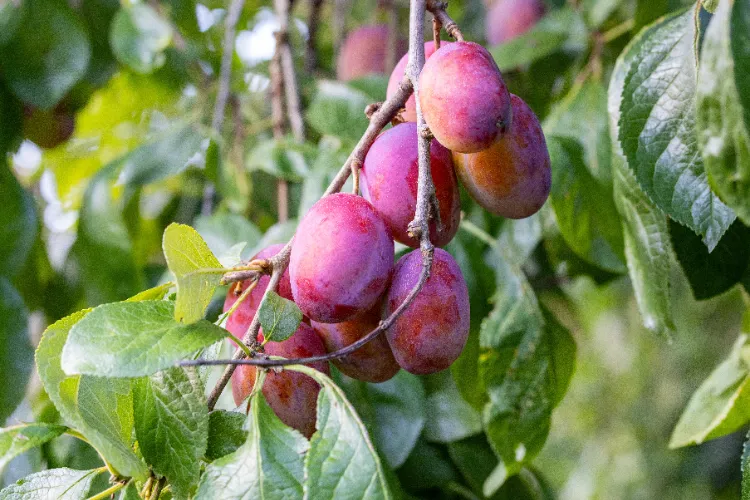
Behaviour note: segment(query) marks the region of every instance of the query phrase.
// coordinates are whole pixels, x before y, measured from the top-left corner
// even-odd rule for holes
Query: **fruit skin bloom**
[[[474,200],[486,210],[496,215],[516,219],[524,218],[534,214],[543,206],[549,195],[551,187],[551,162],[542,128],[535,114],[523,100],[511,94],[513,113],[513,123],[504,137],[492,145],[489,149],[473,154],[454,153],[456,171],[462,183]]]
[[[435,250],[430,276],[422,289],[410,305],[386,332],[387,337],[395,358],[401,367],[414,374],[422,375],[434,373],[447,369],[460,355],[468,338],[470,323],[470,306],[467,286],[457,263],[449,253],[439,248]],[[386,299],[386,315],[392,314],[404,301],[418,281],[422,268],[422,255],[418,249],[403,257],[398,263],[394,271],[393,282]]]
[[[424,119],[435,137],[442,145],[455,152],[472,153],[486,149],[503,136],[512,120],[510,95],[495,61],[485,48],[473,42],[456,42],[439,48],[426,62],[420,76],[420,104]]]
[[[393,266],[394,254],[394,244],[386,224],[370,203],[362,197],[344,193],[338,193],[324,197],[315,204],[299,225],[292,248],[289,267],[292,291],[295,301],[305,315],[316,322],[333,323],[350,320],[372,308],[388,286]]]

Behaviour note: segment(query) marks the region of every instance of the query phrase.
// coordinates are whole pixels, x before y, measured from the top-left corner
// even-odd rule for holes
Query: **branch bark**
[[[306,72],[311,74],[314,73],[317,68],[318,63],[317,44],[317,34],[319,26],[321,12],[323,4],[323,0],[311,0],[310,11],[308,21],[308,37],[306,46],[305,65]]]

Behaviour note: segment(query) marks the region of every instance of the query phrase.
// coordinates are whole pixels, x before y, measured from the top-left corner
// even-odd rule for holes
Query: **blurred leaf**
[[[141,185],[153,183],[180,173],[190,166],[190,160],[197,154],[202,153],[203,134],[193,125],[181,125],[162,134],[153,141],[137,148],[122,159],[122,171],[118,182],[134,185]]]
[[[698,139],[710,185],[723,201],[733,209],[746,224],[750,224],[750,137],[748,127],[743,118],[743,110],[738,91],[738,84],[750,87],[750,74],[736,74],[734,61],[750,57],[750,44],[744,47],[737,43],[732,43],[730,30],[739,33],[738,40],[750,30],[750,9],[742,2],[733,4],[728,0],[724,0],[720,4],[709,26],[704,39],[696,93],[697,97],[697,119]],[[741,13],[742,9],[747,10],[744,21]]]
[[[364,114],[364,110],[371,100],[366,94],[349,86],[344,83],[326,80],[320,80],[318,84],[317,92],[307,110],[307,119],[311,127],[321,134],[334,136],[353,141],[357,141],[368,126],[368,120]]]
[[[250,170],[261,170],[278,178],[298,182],[305,178],[309,170],[306,155],[311,155],[311,149],[303,145],[297,144],[291,141],[278,141],[274,139],[268,139],[260,142],[247,154],[246,167]]]
[[[189,324],[203,318],[205,310],[213,296],[215,288],[219,285],[223,272],[223,268],[218,260],[211,252],[206,243],[195,229],[185,225],[173,223],[166,228],[163,238],[163,250],[169,268],[176,277],[177,287],[177,300],[175,306],[175,320]]]
[[[379,452],[390,467],[394,469],[402,465],[411,452],[427,420],[425,392],[419,377],[401,370],[391,379],[382,383],[374,384],[343,377],[339,385],[343,388],[369,432]]]
[[[22,127],[22,105],[10,92],[6,87],[4,82],[0,80],[0,152],[4,153],[10,151],[16,149],[21,139]],[[5,168],[4,154],[0,160],[0,168]]]
[[[624,84],[620,121],[619,138],[629,166],[646,194],[671,217],[700,234],[708,249],[712,251],[735,217],[734,212],[720,201],[710,189],[697,146],[695,127],[696,64],[693,44],[695,29],[692,10],[683,14],[669,17],[647,28],[639,42],[630,48],[634,53]]]
[[[501,71],[508,71],[531,63],[562,49],[570,49],[580,51],[585,50],[587,33],[585,24],[579,12],[570,8],[561,8],[550,12],[530,29],[525,33],[489,50]]]
[[[583,0],[582,5],[582,9],[585,14],[588,25],[594,28],[600,27],[610,16],[614,11],[620,7],[624,0]]]
[[[610,184],[612,179],[611,164],[612,151],[607,116],[607,91],[599,80],[590,78],[581,84],[574,87],[568,95],[554,107],[544,123],[544,134],[560,137],[565,137],[576,140],[583,146],[584,152],[585,165],[593,176],[599,181],[606,185]]]
[[[304,489],[305,498],[336,498],[337,492],[346,492],[347,497],[354,498],[389,499],[391,495],[380,459],[371,442],[366,428],[342,390],[324,374],[302,364],[286,368],[311,376],[321,387],[317,404],[317,430],[312,436],[309,450],[304,459],[305,477]]]
[[[162,300],[164,297],[175,284],[172,282],[167,282],[143,291],[127,299],[127,302],[135,302],[149,300]]]
[[[303,455],[308,449],[308,443],[300,433],[284,425],[267,404],[260,390],[250,400],[249,414],[246,420],[248,429],[246,441],[237,451],[216,460],[207,466],[200,482],[196,498],[229,500],[254,498],[271,499],[302,498],[303,489]]]
[[[145,281],[143,274],[136,261],[134,249],[123,215],[123,205],[121,189],[112,188],[117,175],[118,165],[112,164],[98,173],[86,189],[80,213],[77,239],[71,251],[77,265],[81,270],[88,305],[94,305],[126,299],[136,293],[144,287]]]
[[[750,130],[750,25],[750,6],[745,2],[734,2],[732,9],[730,24],[731,38],[731,47],[734,66],[734,78],[738,96],[744,110],[745,130]]]
[[[443,448],[420,439],[404,464],[397,471],[400,480],[404,487],[412,491],[428,490],[434,488],[446,489],[447,484],[458,479],[458,474],[449,457]]]
[[[250,250],[255,247],[263,235],[257,227],[245,217],[230,213],[220,213],[209,216],[200,216],[195,219],[194,226],[206,243],[214,255],[219,256],[226,255],[233,246],[240,242],[247,243],[245,249],[242,253],[242,257],[246,259],[251,257]]]
[[[750,500],[750,447],[749,443],[750,439],[750,432],[744,441],[743,450],[741,460],[742,485],[741,490],[741,500]]]
[[[634,29],[638,31],[670,12],[670,0],[636,0],[635,23]]]
[[[140,500],[141,498],[135,485],[132,481],[119,493],[118,500]]]
[[[59,102],[76,82],[84,76],[90,60],[91,50],[89,39],[83,24],[67,3],[54,0],[28,0],[24,2],[26,11],[23,22],[23,26],[3,49],[4,75],[10,87],[17,96],[29,104],[45,109],[49,109]]]
[[[201,460],[206,450],[208,435],[208,413],[202,384],[198,376],[197,369],[171,368],[134,382],[134,404],[135,428],[140,450],[146,460],[153,468],[156,473],[166,477],[178,497],[189,497],[198,483],[201,466]]]
[[[87,374],[102,377],[138,377],[148,375],[173,366],[178,362],[225,337],[226,331],[204,319],[190,324],[179,323],[173,318],[175,304],[169,301],[142,301],[106,304],[96,308],[73,326],[63,349],[61,363],[63,370],[69,374]]]
[[[369,75],[353,80],[347,82],[347,85],[365,94],[374,102],[380,102],[385,101],[388,82],[388,78],[386,75],[370,74]]]
[[[59,195],[64,206],[76,208],[87,180],[102,168],[139,146],[153,134],[165,129],[165,118],[173,117],[177,112],[178,89],[173,83],[152,76],[148,77],[122,72],[112,77],[105,86],[92,94],[85,107],[77,113],[75,130],[71,139],[53,150],[44,151],[43,164],[54,173]]]
[[[218,459],[236,451],[247,440],[247,432],[243,427],[247,417],[243,413],[221,410],[214,410],[209,415],[208,436],[206,454],[206,458],[210,461]]]
[[[148,474],[147,468],[121,439],[117,438],[113,441],[108,433],[102,433],[96,428],[91,427],[79,412],[77,399],[80,383],[91,377],[66,376],[61,367],[61,355],[70,331],[73,326],[88,314],[90,310],[83,310],[64,318],[49,326],[45,331],[36,352],[36,361],[38,373],[46,392],[65,421],[69,423],[86,437],[94,448],[111,463],[114,468],[122,474],[143,480]],[[84,382],[89,395],[105,399],[103,407],[89,408],[88,420],[97,420],[95,412],[99,408],[110,408],[117,405],[118,394],[105,392],[97,394],[94,386],[97,380],[106,382],[106,379],[94,379]],[[104,421],[113,418],[105,409]]]
[[[701,385],[693,395],[674,429],[669,444],[670,448],[676,448],[693,444],[699,444],[705,441],[729,434],[739,429],[750,421],[750,370],[747,365],[750,358],[750,348],[747,335],[743,334],[736,342],[728,358],[719,365]]]
[[[484,482],[497,465],[498,460],[488,442],[484,434],[456,441],[448,444],[448,449],[451,459],[474,491],[481,493],[483,489]]]
[[[24,10],[24,3],[20,2],[7,1],[0,4],[0,46],[6,44],[15,34],[23,18]]]
[[[618,139],[620,115],[620,105],[625,78],[637,52],[633,47],[641,43],[642,37],[638,35],[617,60],[610,82],[608,102],[613,154],[614,197],[622,219],[625,253],[630,278],[644,326],[651,331],[671,337],[675,329],[670,297],[670,275],[673,259],[673,254],[666,215],[652,203],[641,189],[632,172],[628,167]]]
[[[163,51],[171,44],[172,34],[172,29],[169,23],[162,19],[156,11],[148,5],[135,3],[121,8],[112,21],[110,35],[110,43],[114,54],[119,61],[139,73],[149,73],[161,67],[166,59]]]
[[[606,270],[614,272],[624,272],[623,237],[619,218],[610,189],[598,182],[584,166],[582,148],[574,140],[549,136],[548,141],[553,173],[551,199],[561,233],[567,244],[583,259]]]
[[[482,422],[480,413],[470,406],[462,397],[450,372],[446,371],[432,376],[431,379],[440,378],[440,386],[429,394],[426,401],[426,413],[424,436],[426,440],[436,442],[447,443],[459,440],[478,433],[482,432]]]
[[[265,341],[281,342],[286,340],[294,334],[302,321],[303,315],[301,311],[293,301],[284,298],[272,291],[268,291],[258,311],[259,318],[262,328]]]
[[[38,233],[38,225],[35,204],[33,198],[19,183],[5,162],[4,154],[0,152],[0,198],[3,202],[3,207],[0,211],[0,276],[12,277],[19,273],[26,262]]]
[[[89,470],[75,470],[67,468],[60,468],[41,471],[33,474],[22,479],[0,491],[0,500],[84,500],[88,497],[88,493],[94,479],[101,471],[97,469]]]
[[[724,292],[741,281],[750,260],[750,230],[739,221],[733,223],[716,246],[713,252],[709,253],[698,236],[685,227],[670,221],[669,227],[672,244],[677,257],[688,279],[695,298],[699,300],[707,299]]]
[[[33,363],[33,356],[34,350],[31,344],[28,331],[28,312],[21,297],[13,286],[4,278],[0,277],[0,365],[4,370],[3,382],[0,386],[0,422],[4,422],[13,412],[18,405],[24,398]]]
[[[10,461],[17,456],[31,449],[42,445],[63,434],[67,429],[67,427],[59,425],[44,423],[31,423],[29,424],[22,424],[0,430],[0,474]]]

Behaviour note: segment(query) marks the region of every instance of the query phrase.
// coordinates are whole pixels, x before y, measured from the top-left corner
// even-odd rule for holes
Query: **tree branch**
[[[442,26],[451,37],[458,41],[464,41],[464,38],[458,26],[452,18],[448,15],[446,10],[447,6],[447,2],[440,0],[426,0],[426,8]]]
[[[316,40],[320,21],[320,16],[323,4],[323,0],[311,0],[310,11],[308,21],[308,37],[306,46],[305,69],[308,73],[313,73],[317,68],[318,63],[317,44]]]

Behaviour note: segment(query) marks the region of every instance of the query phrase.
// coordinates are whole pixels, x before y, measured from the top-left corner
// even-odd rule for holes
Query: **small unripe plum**
[[[332,360],[333,364],[343,373],[350,377],[367,382],[378,383],[386,381],[393,377],[400,368],[383,333],[354,352],[342,358]],[[361,316],[350,321],[333,324],[318,323],[312,322],[313,327],[319,332],[328,352],[336,351],[346,347],[359,340],[377,327],[381,318],[379,305]]]
[[[459,267],[451,255],[442,249],[435,249],[431,273],[423,288],[410,305],[386,332],[387,338],[399,366],[412,373],[422,375],[438,372],[447,368],[459,357],[468,338],[470,323],[470,311],[468,289]],[[390,315],[404,302],[408,294],[417,283],[422,269],[422,255],[418,249],[401,258],[395,268],[391,286],[387,296],[385,314]]]
[[[308,438],[315,432],[317,399],[320,387],[313,379],[304,374],[288,370],[277,372],[269,370],[265,379],[262,392],[269,405],[282,422],[296,429]],[[280,342],[270,342],[265,345],[265,351],[267,355],[289,358],[301,358],[325,354],[325,348],[322,341],[314,329],[302,322],[297,331],[287,340]],[[237,367],[232,376],[232,390],[235,404],[239,405],[251,394],[256,378],[257,367],[245,365]],[[318,362],[307,365],[329,375],[329,368],[327,362]],[[260,333],[257,340],[262,343],[263,337]]]
[[[226,329],[241,338],[255,315],[270,280],[269,276],[263,275],[258,281],[256,286],[231,315],[227,318]],[[252,282],[247,280],[230,286],[223,308],[224,312],[228,311]],[[289,275],[289,271],[285,270],[281,277],[277,290],[278,294],[286,299],[293,300]],[[268,259],[276,255],[284,246],[283,244],[274,244],[263,249],[255,255],[252,259]]]
[[[405,54],[398,62],[393,70],[389,79],[387,90],[387,99],[397,92],[399,85],[405,74],[406,67],[408,63],[408,54]],[[416,106],[413,93],[405,103],[405,110],[400,114],[403,120],[409,122],[416,122]],[[435,46],[434,41],[430,41],[424,43],[425,57],[426,61],[435,51]],[[441,46],[453,43],[446,41],[441,41]]]
[[[505,133],[511,122],[510,96],[497,65],[488,51],[482,46],[472,42],[457,42],[440,47],[426,62],[420,76],[420,104],[426,122],[436,139],[443,145],[453,151],[465,153],[477,152],[488,148]]]
[[[323,198],[317,202],[299,224],[292,248],[289,269],[294,300],[306,316],[315,321],[325,323],[334,323],[350,320],[372,308],[387,287],[393,267],[394,244],[386,224],[370,203],[361,197],[350,194],[338,193]]]
[[[418,160],[418,135],[416,123],[409,122],[397,125],[381,134],[375,141],[367,154],[363,165],[361,187],[363,196],[371,202],[388,226],[395,240],[415,248],[419,246],[419,242],[408,234],[408,225],[414,217],[417,200]],[[433,220],[430,224],[430,237],[434,245],[444,246],[455,236],[460,222],[460,196],[450,151],[433,138],[430,147],[432,176],[439,204],[442,229],[439,233]]]
[[[523,100],[512,94],[513,121],[508,133],[487,150],[471,154],[454,154],[457,173],[463,185],[478,204],[491,213],[513,219],[525,218],[537,212],[544,204],[550,192],[551,184],[551,170],[549,153],[541,126],[535,114]]]
[[[523,34],[533,27],[543,16],[545,12],[545,6],[543,0],[497,0],[487,13],[485,20],[485,30],[487,42],[491,45],[501,44]]]
[[[387,25],[371,25],[360,27],[350,32],[342,44],[339,53],[337,61],[337,78],[342,81],[349,81],[372,74],[383,74],[386,70],[385,66],[388,47],[388,42],[390,34]],[[397,57],[404,53],[406,49],[404,41],[400,39],[397,45]]]

